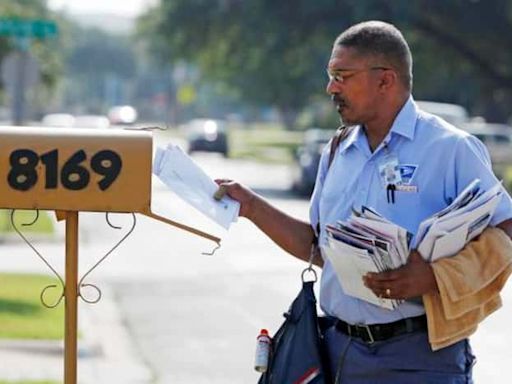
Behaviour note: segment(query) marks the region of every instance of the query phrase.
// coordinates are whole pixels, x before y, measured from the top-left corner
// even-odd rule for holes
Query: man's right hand
[[[250,189],[232,180],[226,179],[216,179],[215,182],[220,186],[225,189],[225,192],[227,195],[240,203],[240,209],[239,216],[245,217],[251,219],[254,209],[254,203],[257,199],[257,194]]]

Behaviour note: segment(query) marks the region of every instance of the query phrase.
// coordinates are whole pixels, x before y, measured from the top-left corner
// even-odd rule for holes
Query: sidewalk
[[[123,323],[112,293],[103,280],[99,285],[103,293],[102,298],[97,304],[89,304],[79,301],[79,332],[81,336],[78,349],[78,383],[85,384],[121,383],[126,384],[148,384],[154,382],[151,371],[146,363],[142,361],[139,353]],[[18,381],[23,380],[51,380],[62,384],[64,375],[64,341],[28,340],[10,340],[0,339],[0,380]],[[10,263],[3,261],[0,265],[2,271],[10,270],[3,268]]]

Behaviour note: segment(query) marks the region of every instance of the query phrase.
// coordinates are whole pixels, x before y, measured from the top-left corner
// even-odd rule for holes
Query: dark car
[[[310,195],[312,192],[315,184],[319,161],[324,147],[333,135],[335,131],[316,128],[310,128],[305,133],[303,143],[298,149],[296,155],[296,163],[294,164],[293,187],[292,185],[293,190],[302,195]]]
[[[197,151],[201,151],[216,152],[220,153],[226,157],[228,156],[228,142],[225,122],[220,120],[206,119],[195,119],[188,122],[184,127],[188,143],[188,152],[191,153]]]

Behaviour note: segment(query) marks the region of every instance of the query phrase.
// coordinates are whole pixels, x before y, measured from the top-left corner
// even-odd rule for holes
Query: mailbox
[[[49,128],[37,127],[10,127],[0,127],[0,208],[34,209],[76,211],[136,212],[145,213],[150,211],[151,191],[152,141],[152,133],[147,131]]]

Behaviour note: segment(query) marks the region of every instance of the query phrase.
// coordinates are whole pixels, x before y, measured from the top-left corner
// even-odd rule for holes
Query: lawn
[[[27,232],[41,234],[52,234],[54,231],[54,225],[49,215],[54,213],[44,211],[40,211],[38,220],[32,225],[22,225],[25,224],[30,224],[36,217],[36,211],[32,210],[16,210],[14,217],[15,224],[19,230],[23,233]],[[14,232],[10,220],[11,210],[1,209],[0,212],[0,234]]]
[[[229,157],[234,158],[244,158],[262,162],[287,164],[292,162],[297,148],[301,143],[303,138],[304,132],[300,131],[288,131],[277,125],[267,124],[258,124],[254,123],[241,127],[231,126],[228,133],[230,148]]]
[[[0,278],[0,338],[13,339],[62,339],[64,334],[64,305],[63,300],[57,308],[51,309],[44,307],[40,301],[40,292],[47,286],[51,284],[57,284],[57,280],[51,277],[39,275],[9,274],[1,273]],[[60,289],[48,289],[45,295],[52,305],[60,294]]]

